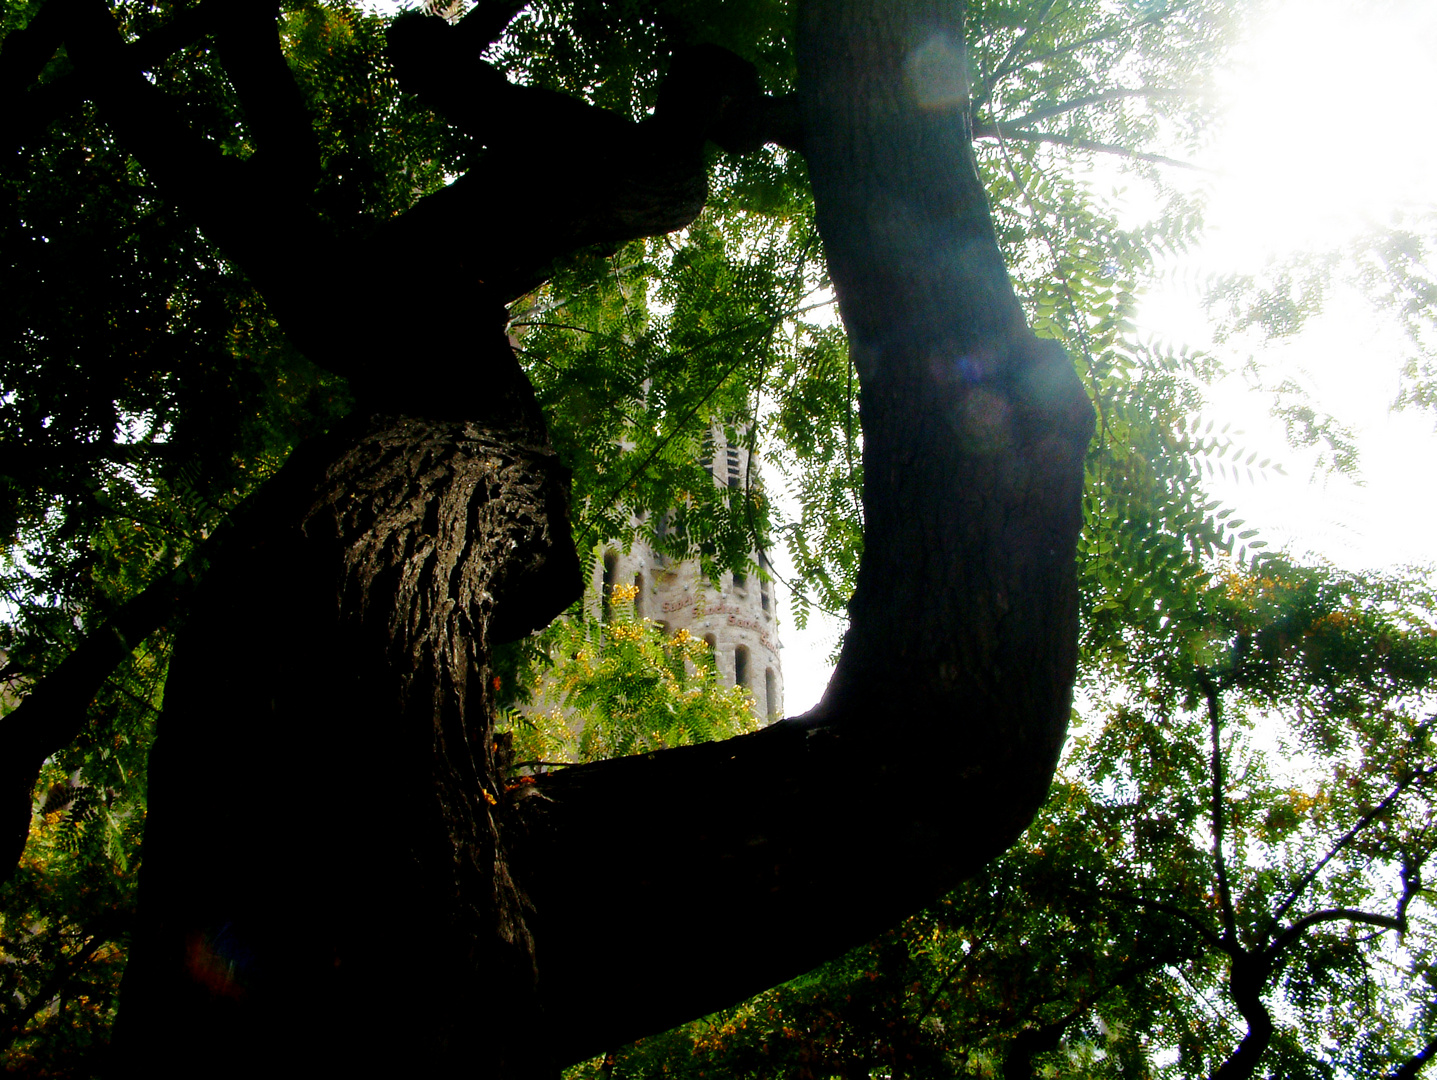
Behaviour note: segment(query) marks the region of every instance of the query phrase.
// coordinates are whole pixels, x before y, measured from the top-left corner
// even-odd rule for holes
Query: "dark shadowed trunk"
[[[503,835],[507,808],[492,759],[488,647],[541,626],[567,604],[580,578],[566,514],[567,480],[530,414],[506,425],[370,414],[294,454],[208,580],[176,652],[152,761],[140,922],[115,1048],[135,1072],[200,1069],[209,1076],[311,1071],[397,1075],[472,1064],[477,1044],[500,1075],[520,1075],[536,1029],[534,943]]]
[[[1247,1080],[1255,1074],[1274,1033],[1274,1025],[1261,995],[1272,968],[1271,959],[1261,953],[1238,950],[1231,954],[1230,993],[1249,1028],[1232,1055],[1213,1072],[1211,1080]]]

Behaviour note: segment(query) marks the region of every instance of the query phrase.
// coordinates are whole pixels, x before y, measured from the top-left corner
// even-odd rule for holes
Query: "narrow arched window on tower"
[[[734,651],[734,686],[749,687],[749,649],[743,645],[736,645]]]
[[[767,668],[765,674],[765,714],[770,721],[778,719],[781,706],[777,698],[777,682],[775,674],[772,668]]]
[[[716,651],[716,639],[714,634],[706,634],[703,639],[710,651],[712,653]]]
[[[760,580],[761,606],[764,612],[770,612],[770,602],[769,583],[761,577]]]
[[[601,618],[605,623],[612,620],[612,593],[616,578],[618,557],[617,552],[609,550],[604,553],[603,560],[601,591]]]
[[[645,582],[643,573],[636,573],[634,579],[634,587],[636,591],[634,599],[634,611],[636,617],[641,618],[644,616],[644,590]]]

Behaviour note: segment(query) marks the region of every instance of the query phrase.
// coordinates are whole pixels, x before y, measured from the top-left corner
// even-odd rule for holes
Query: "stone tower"
[[[783,680],[776,617],[776,600],[771,583],[758,575],[723,573],[718,590],[703,574],[698,559],[678,561],[667,557],[638,539],[626,554],[619,545],[608,545],[594,568],[591,595],[603,599],[616,584],[636,587],[635,615],[657,622],[668,636],[682,629],[707,642],[713,650],[721,683],[746,687],[751,692],[759,721],[770,722],[783,716]],[[728,443],[720,426],[705,437],[703,459],[717,485],[736,488],[757,483],[757,464],[745,447]],[[752,552],[753,562],[765,566],[761,553]],[[666,519],[660,519],[655,528],[662,533]]]

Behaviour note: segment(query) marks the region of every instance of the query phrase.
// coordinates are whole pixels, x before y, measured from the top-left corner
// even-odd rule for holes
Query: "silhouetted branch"
[[[1434,769],[1417,770],[1400,781],[1387,796],[1365,814],[1335,842],[1325,855],[1304,875],[1274,911],[1273,916],[1274,922],[1281,919],[1326,865],[1365,828],[1385,813],[1408,788],[1417,781],[1433,774]],[[1423,724],[1417,735],[1424,733],[1428,725]]]
[[[264,171],[267,181],[302,194],[319,180],[320,170],[318,143],[300,92],[281,47],[277,26],[278,4],[239,0],[227,0],[220,9],[216,37],[220,58],[240,100],[257,149],[249,164]]]
[[[1299,919],[1277,937],[1267,951],[1269,955],[1275,957],[1296,941],[1312,926],[1328,922],[1340,921],[1382,927],[1386,929],[1401,931],[1405,926],[1405,920],[1399,917],[1367,912],[1358,909],[1342,908],[1332,908],[1312,913]]]
[[[115,666],[123,662],[140,643],[173,616],[196,585],[201,568],[226,530],[223,525],[185,564],[156,581],[117,610],[102,626],[87,635],[54,671],[34,685],[14,710],[0,719],[0,884],[10,878],[22,855],[29,830],[33,789],[45,759],[73,741],[83,729],[89,704]]]
[[[1437,1037],[1427,1043],[1425,1047],[1391,1074],[1388,1080],[1414,1080],[1425,1066],[1429,1062],[1437,1055]]]

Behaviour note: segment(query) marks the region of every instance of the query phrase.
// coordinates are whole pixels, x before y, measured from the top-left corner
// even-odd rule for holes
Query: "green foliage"
[[[145,779],[154,717],[161,705],[168,646],[163,639],[138,649],[91,703],[83,736],[45,764],[36,792],[36,814],[27,848],[15,875],[0,893],[0,1045],[9,1071],[25,1075],[91,1075],[96,1069],[106,1046],[127,951],[143,829]]]
[[[607,619],[589,618],[583,609],[559,620],[506,656],[500,666],[501,689],[514,703],[504,710],[498,729],[509,733],[515,766],[533,768],[587,762],[727,738],[758,729],[751,696],[745,688],[720,686],[710,645],[681,629],[669,639],[658,624],[634,614],[635,586],[615,585],[606,607]],[[599,601],[592,595],[586,609],[597,610]]]
[[[1429,212],[1397,215],[1387,224],[1371,224],[1366,231],[1340,247],[1298,253],[1273,262],[1257,274],[1228,276],[1212,285],[1205,303],[1218,319],[1219,337],[1243,336],[1264,344],[1288,339],[1300,332],[1341,293],[1355,294],[1403,331],[1405,350],[1401,383],[1395,406],[1431,409],[1437,406],[1437,282],[1430,266],[1437,241],[1437,218]],[[1276,397],[1275,412],[1288,423],[1289,434],[1301,445],[1329,445],[1323,463],[1344,471],[1356,465],[1348,434],[1301,399],[1301,388],[1286,380],[1270,388]]]

